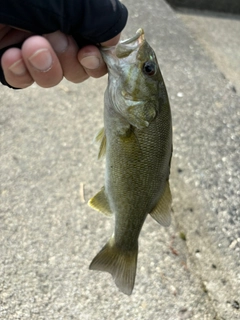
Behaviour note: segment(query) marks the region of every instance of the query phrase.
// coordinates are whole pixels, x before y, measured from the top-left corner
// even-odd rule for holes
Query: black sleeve
[[[120,1],[116,0],[23,0],[19,1],[13,0],[0,0],[0,23],[9,25],[30,31],[37,34],[50,33],[59,30],[67,34],[73,35],[80,47],[81,45],[81,38],[85,39],[93,43],[97,43],[109,40],[122,31],[127,21],[127,9]]]
[[[59,30],[65,33],[73,36],[79,47],[89,44],[97,44],[108,40],[120,33],[126,24],[128,13],[126,7],[118,0],[23,0],[19,1],[13,0],[0,0],[0,23],[27,30],[39,35],[53,32]],[[0,69],[0,81],[5,84],[3,75]],[[0,56],[5,51],[1,49]]]

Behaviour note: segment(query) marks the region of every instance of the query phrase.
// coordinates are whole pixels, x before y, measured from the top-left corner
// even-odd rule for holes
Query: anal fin
[[[108,216],[112,215],[112,213],[105,191],[105,187],[101,187],[103,188],[93,197],[88,201],[88,205],[97,211],[98,211]]]
[[[170,225],[171,221],[171,210],[172,198],[169,183],[167,180],[164,191],[157,204],[154,208],[150,214],[158,223],[166,227],[167,227]]]

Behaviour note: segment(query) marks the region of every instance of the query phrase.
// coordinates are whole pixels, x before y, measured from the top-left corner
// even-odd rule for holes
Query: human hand
[[[57,85],[64,77],[71,82],[78,83],[82,82],[90,76],[96,78],[100,77],[107,73],[107,69],[100,52],[96,46],[92,45],[88,45],[80,49],[78,47],[72,36],[66,35],[59,31],[41,36],[33,35],[29,32],[15,29],[5,25],[0,25],[0,49],[13,44],[24,40],[21,49],[17,48],[9,48],[2,56],[1,62],[6,81],[13,87],[20,88],[25,88],[36,82],[39,86],[47,88]],[[106,46],[116,45],[119,42],[120,34],[109,40],[100,44]]]
[[[0,20],[0,57],[1,61],[0,72],[0,82],[15,88],[26,88],[34,82],[43,87],[51,87],[59,83],[63,77],[75,83],[85,81],[89,76],[100,77],[106,73],[107,69],[97,45],[109,46],[117,44],[121,32],[127,22],[127,8],[118,0],[48,0],[42,1],[36,0],[17,2],[13,0],[1,1]]]

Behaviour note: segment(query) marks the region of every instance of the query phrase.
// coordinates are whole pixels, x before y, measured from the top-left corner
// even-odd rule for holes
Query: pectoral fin
[[[135,127],[139,129],[143,129],[148,127],[151,122],[153,121],[156,116],[156,111],[154,105],[151,103],[142,102],[138,101],[130,101],[126,113],[126,117],[129,122]]]
[[[103,127],[98,133],[96,136],[95,140],[100,143],[100,147],[98,155],[98,159],[99,159],[105,155],[106,151],[106,139],[105,130]]]
[[[166,184],[165,189],[163,194],[159,200],[157,204],[154,208],[150,214],[158,223],[166,227],[167,227],[170,225],[171,221],[171,208],[172,198],[169,183],[169,181],[167,181]]]
[[[88,201],[88,205],[97,211],[98,211],[108,216],[112,215],[112,212],[110,207],[109,204],[107,197],[106,198],[105,188],[103,187],[97,194]]]

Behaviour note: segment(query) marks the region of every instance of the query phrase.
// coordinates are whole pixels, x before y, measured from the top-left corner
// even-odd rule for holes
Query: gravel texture
[[[180,19],[163,0],[154,0],[150,2],[127,0],[123,1],[129,9],[129,21],[122,38],[130,37],[140,27],[144,28],[148,41],[155,49],[168,90],[172,108],[174,137],[174,150],[171,180],[174,214],[172,225],[165,229],[148,216],[141,233],[137,277],[133,294],[129,297],[119,292],[109,274],[88,270],[89,263],[111,234],[113,225],[111,220],[89,208],[86,201],[102,187],[104,179],[104,161],[97,161],[98,145],[93,143],[93,138],[103,122],[103,94],[107,81],[106,77],[76,85],[64,81],[55,88],[43,89],[34,85],[30,88],[16,91],[1,86],[0,95],[0,178],[0,320],[107,319],[149,319],[176,320],[189,319],[210,320],[217,319],[234,320],[240,318],[239,301],[240,260],[239,177],[240,98],[238,94],[202,46],[196,40]]]

